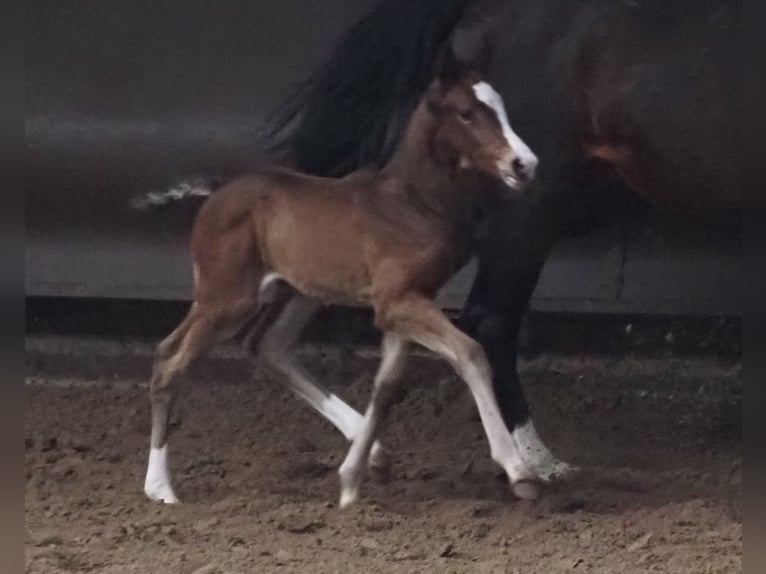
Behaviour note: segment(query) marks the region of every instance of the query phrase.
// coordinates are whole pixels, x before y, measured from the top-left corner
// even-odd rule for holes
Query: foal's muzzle
[[[534,178],[537,165],[537,160],[529,159],[525,160],[519,157],[515,157],[511,163],[511,168],[517,179],[522,182],[527,182]]]
[[[500,176],[505,185],[515,190],[521,189],[534,178],[538,162],[537,158],[533,156],[527,157],[515,156],[508,165],[501,167],[500,172]]]

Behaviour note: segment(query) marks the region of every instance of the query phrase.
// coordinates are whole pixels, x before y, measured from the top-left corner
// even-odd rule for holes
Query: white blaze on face
[[[502,129],[503,134],[511,150],[511,156],[499,164],[498,167],[506,183],[513,187],[518,186],[520,182],[513,177],[508,180],[508,173],[511,169],[511,161],[515,158],[519,159],[524,165],[529,173],[533,173],[538,161],[537,157],[512,129],[509,122],[502,97],[489,83],[482,81],[475,84],[473,88],[476,98],[495,112]]]

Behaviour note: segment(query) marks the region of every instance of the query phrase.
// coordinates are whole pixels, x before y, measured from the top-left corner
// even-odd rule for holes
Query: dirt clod
[[[218,517],[212,517],[210,518],[202,519],[198,520],[194,523],[192,527],[196,532],[201,533],[208,533],[216,529],[216,527],[220,525],[221,521]]]
[[[287,551],[281,548],[275,555],[275,563],[278,565],[285,565],[292,560],[292,554]]]
[[[628,550],[633,551],[642,550],[648,548],[653,537],[652,533],[649,533],[642,536],[627,546]]]
[[[452,553],[454,549],[454,545],[450,543],[447,543],[443,545],[439,551],[438,556],[441,557],[448,557],[453,554]]]
[[[376,554],[380,549],[380,544],[375,540],[371,538],[366,538],[361,540],[359,544],[360,550],[360,554],[363,556],[367,556],[371,554]]]

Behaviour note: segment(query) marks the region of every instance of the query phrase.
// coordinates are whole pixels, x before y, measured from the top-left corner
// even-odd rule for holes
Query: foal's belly
[[[266,264],[269,268],[302,294],[318,299],[326,303],[359,306],[368,305],[370,296],[370,278],[364,255],[363,235],[353,229],[353,223],[347,220],[341,220],[331,223],[303,218],[299,227],[290,221],[271,221],[264,246]]]
[[[374,205],[385,208],[386,219],[381,217],[381,210],[368,209],[369,205],[351,202],[351,194],[337,193],[294,194],[276,197],[270,211],[260,211],[258,230],[259,247],[268,271],[272,271],[301,293],[327,303],[348,306],[371,306],[374,286],[376,297],[385,292],[399,293],[409,289],[432,294],[451,274],[457,253],[448,233],[428,218],[411,213],[402,202],[380,202]]]
[[[365,307],[370,305],[370,293],[369,282],[355,274],[346,272],[337,274],[311,275],[291,269],[282,271],[274,270],[279,274],[280,278],[304,295],[317,299],[326,304],[330,304],[357,307]]]

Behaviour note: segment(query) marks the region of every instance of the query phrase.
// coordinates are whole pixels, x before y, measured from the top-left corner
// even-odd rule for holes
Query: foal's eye
[[[469,109],[470,110],[463,110],[459,111],[459,117],[462,122],[466,123],[471,122],[474,116],[473,111]]]

